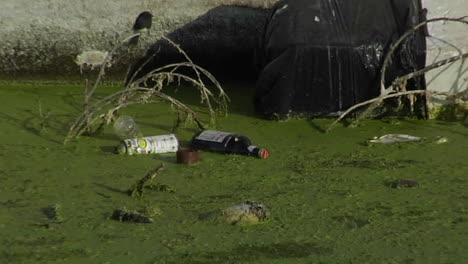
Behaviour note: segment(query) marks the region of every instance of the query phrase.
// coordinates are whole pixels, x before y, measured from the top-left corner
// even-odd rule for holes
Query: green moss
[[[465,247],[467,225],[466,190],[468,165],[466,161],[467,127],[457,122],[430,120],[401,120],[397,122],[365,120],[358,127],[350,128],[339,125],[330,133],[322,133],[332,119],[293,119],[283,122],[259,119],[254,114],[250,104],[253,85],[224,85],[232,101],[229,115],[219,119],[216,129],[245,134],[257,145],[269,149],[271,154],[265,161],[249,157],[202,152],[200,162],[193,166],[176,163],[175,154],[126,156],[113,153],[113,148],[121,142],[111,126],[95,137],[82,137],[63,146],[68,128],[82,109],[83,86],[61,83],[0,83],[0,130],[0,245],[0,259],[13,263],[292,263],[456,263],[468,257]],[[260,201],[269,207],[270,214],[265,224],[246,226],[198,220],[200,214],[242,203],[248,200]],[[171,132],[174,119],[170,106],[162,104],[129,107],[124,113],[133,117],[145,135],[161,135]],[[443,144],[436,144],[431,140],[415,143],[389,145],[365,144],[369,139],[391,133],[401,133],[432,139],[442,136],[449,140]],[[163,162],[166,169],[155,180],[160,186],[147,184],[143,195],[137,200],[127,195],[127,188]],[[132,224],[115,221],[110,217],[116,208],[131,208],[152,219],[153,224]],[[174,96],[204,114],[206,110],[199,102],[197,92],[189,87],[180,87]],[[183,148],[188,147],[190,139],[198,130],[195,125],[187,125],[176,132]],[[44,206],[60,204],[59,213],[65,220],[57,224],[40,211]],[[39,134],[41,116],[38,110],[37,97],[50,114],[45,132]],[[420,184],[413,188],[392,188],[391,183],[401,179],[409,179]],[[119,87],[100,87],[97,92],[101,96]]]
[[[437,106],[432,108],[430,112],[430,117],[433,119],[451,121],[462,121],[468,118],[468,104],[466,103],[464,104],[450,104]]]

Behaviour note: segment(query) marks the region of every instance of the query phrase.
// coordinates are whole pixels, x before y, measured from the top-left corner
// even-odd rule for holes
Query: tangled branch
[[[390,62],[391,57],[401,43],[412,34],[422,27],[430,23],[441,21],[447,21],[463,23],[468,25],[468,16],[457,18],[451,18],[445,17],[430,19],[419,24],[402,35],[391,47],[384,60],[381,72],[381,79],[380,83],[381,89],[380,96],[354,105],[349,108],[338,117],[325,131],[328,132],[340,121],[353,111],[359,108],[367,105],[371,105],[368,110],[363,112],[357,119],[359,120],[369,112],[377,107],[386,99],[410,95],[422,94],[429,95],[445,95],[449,97],[455,97],[458,95],[448,94],[443,92],[439,92],[427,90],[397,91],[396,88],[401,87],[410,79],[423,75],[427,72],[453,62],[464,59],[468,57],[468,53],[464,53],[453,57],[438,61],[420,70],[402,76],[395,79],[389,87],[385,88],[385,76],[386,70]],[[461,93],[459,94],[465,94],[468,90]]]
[[[159,103],[163,102],[172,104],[177,113],[178,119],[185,114],[186,120],[195,122],[200,129],[205,129],[203,122],[198,118],[197,113],[181,102],[161,91],[175,81],[179,82],[184,81],[199,89],[201,102],[207,106],[209,111],[209,121],[210,125],[214,124],[216,116],[220,113],[226,113],[229,98],[219,83],[213,75],[201,67],[193,63],[189,56],[173,41],[163,36],[162,38],[167,41],[177,49],[184,56],[185,61],[178,63],[171,64],[160,67],[149,72],[142,77],[135,80],[137,74],[154,56],[154,55],[147,59],[137,70],[123,89],[102,99],[96,101],[92,103],[93,96],[101,80],[105,73],[105,66],[110,61],[112,54],[116,52],[118,48],[126,44],[132,39],[140,34],[134,34],[123,40],[110,51],[101,66],[100,71],[94,84],[90,91],[85,90],[84,105],[84,109],[70,128],[68,133],[65,139],[65,143],[81,135],[94,133],[115,120],[118,111],[129,106],[137,104]],[[191,68],[195,74],[195,78],[177,71],[182,68]],[[210,90],[204,82],[202,78],[206,78],[216,88],[215,92]],[[152,87],[147,87],[147,83],[152,83]],[[100,122],[96,129],[92,130]]]

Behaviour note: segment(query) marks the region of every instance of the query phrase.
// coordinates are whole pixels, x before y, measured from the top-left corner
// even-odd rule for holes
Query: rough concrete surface
[[[153,26],[150,35],[143,37],[136,49],[121,49],[114,58],[112,69],[121,70],[136,57],[142,54],[149,45],[156,42],[162,34],[169,34],[190,49],[206,50],[208,55],[212,56],[214,42],[219,43],[219,52],[230,53],[240,52],[248,56],[253,48],[257,34],[261,31],[268,9],[277,0],[141,0],[137,1],[117,0],[78,0],[74,1],[54,0],[2,0],[2,7],[0,11],[0,71],[4,74],[17,74],[22,75],[44,73],[64,75],[77,74],[81,70],[76,61],[78,55],[92,51],[107,52],[120,40],[131,34],[130,30],[134,20],[141,11],[148,10],[154,14]],[[464,52],[468,52],[468,25],[454,23],[434,23],[429,26],[432,37],[428,38],[428,63]],[[427,78],[430,89],[440,90],[461,91],[468,87],[468,67],[466,61],[456,63],[430,73]],[[457,17],[468,15],[468,0],[451,0],[445,1],[423,0],[429,18],[442,16]],[[225,56],[220,59],[230,59]]]
[[[428,25],[429,31],[431,37],[427,38],[428,50],[427,64],[460,54],[468,52],[468,25],[454,22],[437,22]],[[428,89],[440,91],[460,92],[468,88],[468,60],[463,60],[430,72],[427,75]],[[427,0],[422,0],[428,11],[428,18],[445,17],[451,17],[456,18],[468,15],[468,0],[451,0],[447,1]]]
[[[75,63],[76,57],[84,52],[95,50],[100,51],[108,51],[117,43],[131,34],[131,28],[135,18],[141,11],[148,10],[152,12],[154,17],[151,35],[142,37],[138,47],[131,50],[122,49],[113,60],[115,67],[128,63],[130,59],[142,54],[149,44],[156,42],[162,34],[168,34],[175,31],[205,15],[204,26],[205,30],[197,32],[196,39],[211,38],[214,34],[221,43],[241,43],[240,47],[245,49],[247,44],[252,44],[256,34],[238,34],[238,26],[243,24],[256,26],[256,28],[241,29],[255,32],[260,29],[264,19],[265,9],[274,1],[261,1],[223,0],[217,1],[179,0],[175,1],[159,0],[128,1],[124,0],[79,0],[75,1],[49,0],[28,1],[24,0],[2,0],[2,7],[0,11],[0,70],[4,73],[12,73],[25,72],[32,73],[55,72],[59,74],[75,74],[79,72],[79,66]],[[216,13],[212,11],[208,18],[205,13],[224,4],[239,4],[245,7],[233,7],[227,12]],[[172,36],[181,40],[177,35]]]

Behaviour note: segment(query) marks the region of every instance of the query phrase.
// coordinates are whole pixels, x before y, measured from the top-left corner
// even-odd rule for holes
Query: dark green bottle
[[[202,150],[215,152],[229,154],[236,154],[241,155],[254,156],[262,159],[266,159],[269,155],[269,151],[266,149],[257,147],[251,143],[250,139],[245,136],[233,133],[210,130],[205,130],[195,135],[192,141],[191,148],[197,150]]]

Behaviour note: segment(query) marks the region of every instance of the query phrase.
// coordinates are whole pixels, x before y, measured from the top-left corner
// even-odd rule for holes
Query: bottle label
[[[218,131],[209,130],[205,130],[196,137],[196,139],[201,140],[221,143],[227,136],[231,135],[231,133]]]
[[[126,146],[127,154],[131,155],[138,154],[164,153],[171,152],[176,152],[179,146],[178,141],[174,134],[166,135],[147,137],[139,138],[127,139],[123,141]]]
[[[247,147],[248,150],[251,154],[253,152],[255,148],[259,148],[257,146],[251,145]]]

